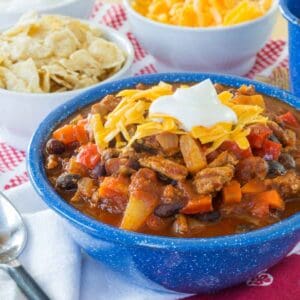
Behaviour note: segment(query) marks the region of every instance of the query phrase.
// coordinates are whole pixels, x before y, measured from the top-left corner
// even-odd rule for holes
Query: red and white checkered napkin
[[[273,269],[259,273],[256,278],[250,280],[245,284],[236,288],[230,289],[218,295],[210,296],[202,296],[198,299],[249,299],[284,299],[288,300],[295,299],[300,299],[300,287],[299,283],[300,273],[300,257],[294,254],[300,254],[298,249],[295,253]],[[132,70],[132,75],[139,75],[152,73],[156,73],[156,63],[154,58],[146,52],[131,32],[127,20],[127,16],[121,4],[103,4],[97,0],[92,13],[91,18],[100,23],[113,27],[126,35],[133,44],[135,51],[135,58]],[[22,184],[28,181],[25,165],[25,151],[16,149],[2,141],[0,135],[0,190],[4,189],[7,190]],[[283,40],[272,40],[258,53],[255,65],[246,77],[252,78],[257,75],[262,75],[266,76],[270,75],[273,69],[278,66],[287,66],[288,62],[288,55],[286,42]]]

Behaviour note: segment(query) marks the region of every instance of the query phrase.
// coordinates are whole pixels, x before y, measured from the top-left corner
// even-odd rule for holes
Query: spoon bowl
[[[7,264],[11,261],[17,258],[20,254],[25,246],[27,239],[27,231],[22,219],[19,213],[14,207],[5,197],[1,192],[0,194],[0,264]]]
[[[0,191],[0,267],[6,271],[16,283],[28,299],[37,300],[45,300],[49,299],[47,296],[34,280],[21,265],[17,258],[21,253],[25,246],[27,241],[27,229],[20,214],[5,195]]]

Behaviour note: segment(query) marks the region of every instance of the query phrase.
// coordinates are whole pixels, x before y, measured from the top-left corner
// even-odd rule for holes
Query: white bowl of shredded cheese
[[[27,12],[32,10],[37,11],[41,13],[54,14],[58,14],[65,15],[73,17],[86,19],[90,14],[93,6],[96,0],[24,0],[0,0],[0,29],[6,28],[16,23],[20,16]]]

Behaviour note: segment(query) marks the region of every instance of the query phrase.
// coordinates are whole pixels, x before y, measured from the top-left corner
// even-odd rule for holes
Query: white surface
[[[58,106],[73,98],[83,92],[91,88],[113,80],[118,79],[130,74],[130,68],[132,64],[134,56],[134,50],[129,40],[122,34],[113,29],[95,23],[91,21],[89,23],[100,28],[103,32],[105,38],[116,43],[126,53],[127,59],[125,65],[116,74],[97,84],[86,88],[72,91],[57,93],[38,94],[28,93],[23,93],[5,90],[0,88],[0,105],[1,109],[0,128],[0,135],[3,141],[20,149],[26,149],[28,145],[31,136],[45,116]]]
[[[87,19],[90,14],[95,1],[96,0],[0,0],[0,28],[6,28],[16,23],[21,16],[23,14],[34,8],[34,10],[38,10],[38,12],[50,14],[56,14],[67,15],[72,17],[81,18]]]
[[[166,294],[158,293],[132,285],[100,263],[80,253],[80,250],[64,229],[61,219],[51,211],[47,209],[28,183],[20,187],[11,190],[7,192],[8,196],[23,215],[25,219],[29,232],[28,243],[20,259],[24,266],[42,287],[52,300],[104,300],[108,299],[129,300],[150,300],[155,299],[159,300],[178,299],[183,295],[170,293]],[[14,283],[10,279],[5,272],[0,270],[0,299],[11,300],[25,299],[24,298]]]
[[[133,10],[130,5],[131,0],[123,0],[133,32],[145,48],[162,64],[171,66],[177,70],[181,70],[203,72],[216,72],[240,75],[244,75],[249,72],[255,62],[256,55],[265,44],[271,35],[272,29],[276,20],[278,4],[278,0],[274,0],[273,6],[266,15],[256,20],[238,25],[226,27],[196,28],[192,28],[167,25],[153,21],[144,17]]]
[[[9,0],[11,1],[5,0],[0,0],[0,9],[1,11],[6,13],[13,12],[22,12],[33,9],[40,9],[42,8],[54,6],[60,3],[66,3],[74,1],[75,0],[25,0],[27,1],[21,0]]]
[[[182,128],[186,131],[191,131],[193,127],[200,126],[210,127],[220,122],[237,123],[237,116],[233,110],[222,104],[218,97],[216,90],[210,79],[207,79],[189,88],[179,88],[173,95],[167,96],[161,96],[152,103],[149,110],[150,115],[153,114],[162,114],[171,116],[177,119],[181,124]]]

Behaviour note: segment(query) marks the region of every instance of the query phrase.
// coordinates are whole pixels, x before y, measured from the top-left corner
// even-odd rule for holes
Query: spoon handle
[[[10,262],[7,270],[10,276],[16,283],[20,289],[29,300],[51,300],[39,286],[36,282],[28,273],[20,263],[18,260],[14,260]]]

